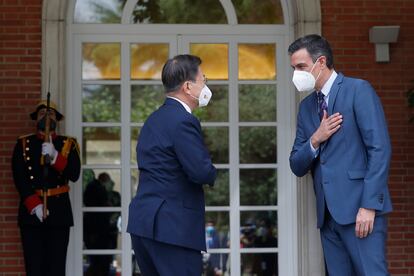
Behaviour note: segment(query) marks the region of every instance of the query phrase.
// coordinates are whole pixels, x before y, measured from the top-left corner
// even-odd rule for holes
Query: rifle
[[[44,220],[48,217],[47,211],[48,213],[47,206],[47,191],[48,189],[47,182],[49,171],[49,167],[51,162],[50,157],[48,154],[43,156],[43,181],[44,179],[43,187],[43,220]],[[49,79],[47,97],[47,103],[45,123],[44,138],[44,142],[50,142],[50,69],[49,72]]]

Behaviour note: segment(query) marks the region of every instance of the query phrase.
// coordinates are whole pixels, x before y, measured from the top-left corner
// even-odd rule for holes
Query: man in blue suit
[[[294,70],[293,83],[300,92],[314,91],[300,103],[296,137],[290,158],[290,166],[295,175],[301,177],[311,171],[317,203],[317,225],[320,230],[326,265],[329,275],[362,275],[369,276],[388,275],[385,251],[387,231],[387,221],[386,214],[392,210],[391,202],[387,184],[391,150],[385,117],[380,100],[368,82],[360,79],[349,78],[335,72],[333,65],[333,56],[329,43],[320,35],[308,35],[297,40],[291,44],[288,50]]]
[[[213,185],[216,177],[216,172],[202,137],[200,122],[191,112],[197,107],[206,106],[213,94],[205,84],[206,80],[200,68],[201,61],[198,57],[190,55],[179,55],[167,61],[162,70],[162,80],[167,96],[165,103],[156,111],[149,116],[141,131],[137,147],[137,158],[140,175],[138,191],[129,208],[129,219],[127,231],[131,234],[132,243],[137,261],[143,276],[170,275],[202,275],[202,258],[201,251],[206,251],[205,230],[205,208],[203,184]]]

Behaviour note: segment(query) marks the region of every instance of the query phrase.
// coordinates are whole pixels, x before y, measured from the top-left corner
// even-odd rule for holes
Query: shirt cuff
[[[309,139],[309,144],[312,152],[314,156],[314,157],[318,157],[317,156],[319,153],[319,147],[315,149],[312,144],[311,141],[311,139]]]
[[[31,213],[36,206],[40,204],[42,204],[42,202],[39,197],[35,194],[33,194],[25,199],[24,204],[26,207],[29,213]]]

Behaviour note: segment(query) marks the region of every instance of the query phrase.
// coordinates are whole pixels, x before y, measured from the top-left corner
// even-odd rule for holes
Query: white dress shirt
[[[325,103],[326,101],[327,106],[329,106],[329,93],[336,78],[338,74],[337,74],[335,70],[333,70],[332,74],[323,86],[321,90],[322,94],[323,92]],[[315,156],[315,157],[318,155],[319,151],[319,147],[315,149],[312,144],[310,139],[310,145],[311,149]],[[316,92],[317,91],[313,92],[316,93]]]
[[[177,98],[171,96],[167,96],[167,98],[173,99],[179,102],[186,110],[188,112],[191,114],[192,112],[190,107],[184,102]]]

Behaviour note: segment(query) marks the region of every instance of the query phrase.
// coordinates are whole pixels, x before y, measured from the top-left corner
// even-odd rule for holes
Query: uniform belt
[[[46,193],[47,197],[53,196],[69,192],[70,188],[68,185],[62,185],[64,186],[59,186],[61,187],[47,189]],[[42,189],[39,189],[35,191],[38,196],[42,196],[44,195],[44,191]]]

